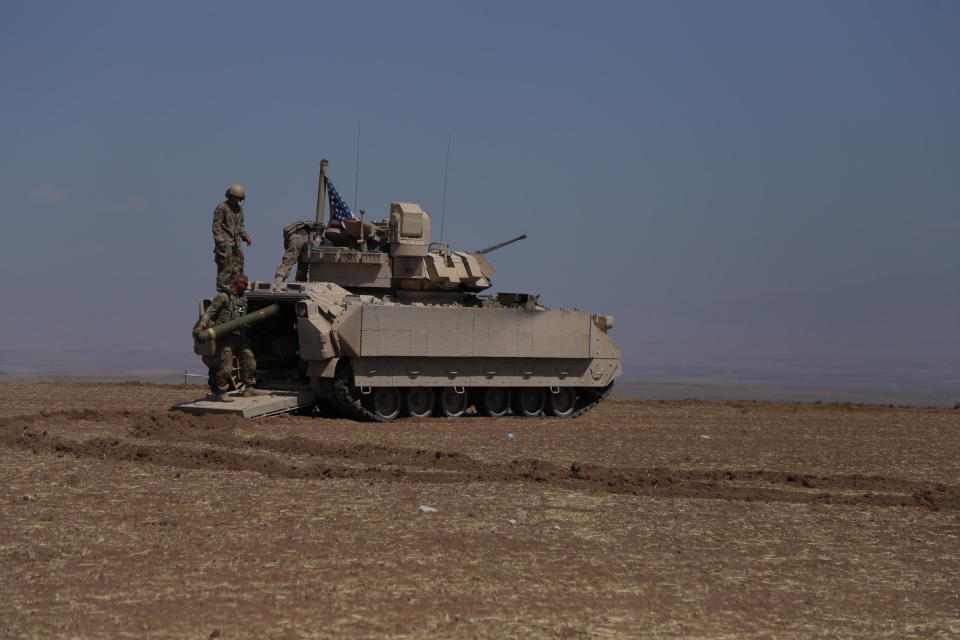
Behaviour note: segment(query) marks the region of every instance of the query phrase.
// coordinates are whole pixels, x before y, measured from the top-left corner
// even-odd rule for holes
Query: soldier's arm
[[[242,208],[239,213],[238,222],[239,232],[242,239],[244,241],[248,244],[252,244],[252,240],[246,230],[244,220],[244,214]]]
[[[226,300],[227,296],[223,293],[218,293],[213,299],[196,325],[195,330],[201,330],[213,326],[213,320]]]
[[[216,244],[229,244],[230,240],[226,235],[224,222],[226,213],[222,206],[218,205],[214,212],[213,217],[212,231],[214,240]]]

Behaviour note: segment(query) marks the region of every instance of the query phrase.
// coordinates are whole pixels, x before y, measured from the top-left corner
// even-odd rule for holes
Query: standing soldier
[[[241,241],[252,246],[252,240],[245,229],[242,202],[245,198],[245,190],[240,184],[234,184],[229,187],[225,194],[226,200],[218,205],[214,211],[212,228],[215,247],[214,251],[217,268],[217,291],[226,292],[235,276],[243,272],[244,258]]]
[[[233,402],[233,398],[228,395],[231,377],[233,373],[235,355],[239,363],[241,380],[245,387],[245,395],[250,396],[265,395],[265,391],[254,388],[255,380],[256,360],[247,340],[245,327],[216,338],[216,348],[217,368],[210,377],[211,390],[221,402]],[[245,293],[248,283],[247,276],[241,273],[235,276],[226,291],[222,291],[215,296],[194,328],[195,335],[202,330],[237,319],[247,313],[247,299]]]

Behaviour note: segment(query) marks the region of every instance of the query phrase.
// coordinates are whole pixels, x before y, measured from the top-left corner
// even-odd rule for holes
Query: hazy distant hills
[[[698,307],[672,323],[667,334],[648,345],[639,363],[628,363],[628,371],[643,379],[650,376],[677,380],[787,384],[895,386],[942,389],[960,387],[960,266],[948,272],[934,275],[892,275],[855,286],[768,294]]]
[[[932,275],[898,275],[879,278],[863,285],[833,289],[779,293],[703,308],[699,315],[705,331],[712,335],[721,335],[744,345],[764,345],[768,348],[831,355],[841,351],[864,351],[864,355],[901,356],[907,357],[956,355],[958,344],[957,329],[960,324],[960,267],[947,273]]]

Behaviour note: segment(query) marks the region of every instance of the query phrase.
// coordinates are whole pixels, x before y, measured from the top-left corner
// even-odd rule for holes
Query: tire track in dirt
[[[104,411],[83,409],[79,410],[71,409],[72,410],[44,411],[33,414],[10,416],[0,418],[0,430],[5,430],[15,426],[26,426],[38,423],[53,421],[62,422],[79,421],[104,422],[121,419],[126,420],[148,416],[148,412],[121,410],[112,410]]]
[[[522,459],[495,463],[480,461],[462,453],[388,446],[366,443],[343,445],[295,436],[276,439],[241,438],[233,430],[246,421],[232,416],[190,416],[186,414],[83,410],[39,413],[0,420],[0,445],[40,453],[49,453],[119,462],[134,462],[191,470],[228,471],[253,471],[269,477],[297,479],[355,479],[396,482],[453,483],[476,482],[529,482],[578,491],[681,498],[700,498],[754,502],[813,503],[897,507],[922,507],[934,510],[960,510],[960,487],[879,476],[844,475],[828,476],[761,470],[691,470],[660,468],[619,468],[573,462],[569,467],[538,459]],[[94,437],[77,441],[31,428],[40,423],[78,420],[94,422],[133,422],[126,432],[133,439],[158,441],[157,445],[132,442],[125,438]],[[318,462],[283,460],[283,454],[316,458]],[[349,466],[331,462],[336,459],[350,461]],[[202,445],[185,447],[184,440]]]

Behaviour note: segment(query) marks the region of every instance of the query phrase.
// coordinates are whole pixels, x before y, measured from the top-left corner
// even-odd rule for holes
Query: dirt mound
[[[689,498],[710,498],[734,500],[801,503],[856,504],[883,506],[921,506],[933,509],[960,509],[960,487],[906,480],[892,477],[849,475],[826,476],[759,470],[688,470],[659,468],[643,469],[619,469],[574,463],[569,468],[569,477],[598,485],[605,485],[611,491]],[[534,479],[545,480],[544,476],[557,477],[557,468],[537,464],[532,466],[540,475]]]
[[[127,432],[129,436],[134,438],[173,441],[184,439],[195,439],[201,435],[213,432],[220,433],[228,433],[246,421],[242,418],[233,416],[212,414],[203,416],[194,416],[180,412],[169,411],[147,414],[134,422]]]
[[[103,422],[129,418],[137,414],[131,411],[120,410],[70,409],[57,411],[43,411],[33,414],[9,416],[0,418],[0,430],[4,430],[14,426],[29,426],[37,423],[66,424],[74,422]]]
[[[938,483],[937,484],[913,493],[911,496],[915,504],[921,506],[926,507],[934,511],[945,510],[960,510],[960,493],[957,488]]]

